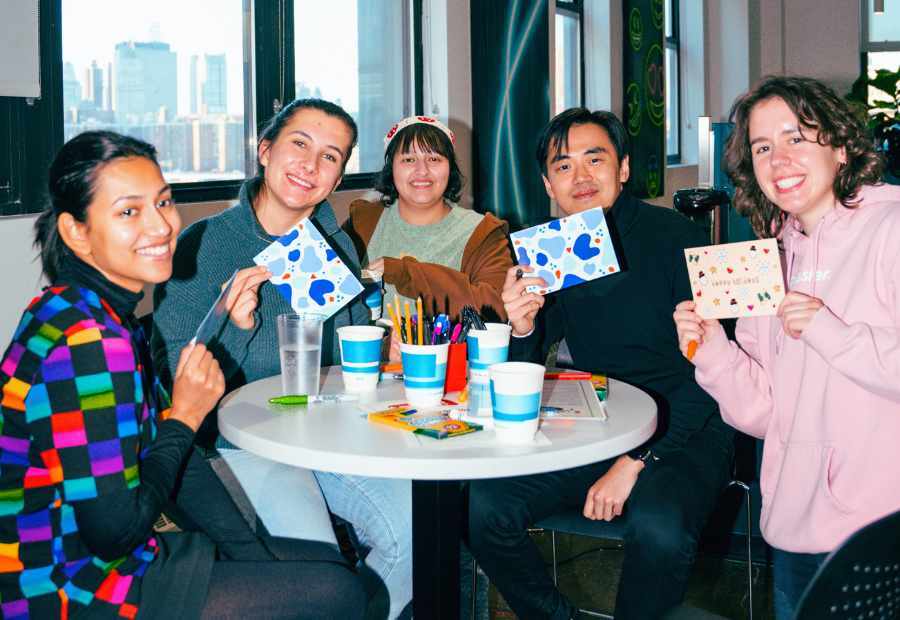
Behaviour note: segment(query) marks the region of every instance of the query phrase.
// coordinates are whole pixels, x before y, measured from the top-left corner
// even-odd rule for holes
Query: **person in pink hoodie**
[[[778,620],[790,618],[806,586],[829,552],[862,527],[900,508],[900,333],[900,187],[879,184],[882,164],[863,125],[831,89],[809,77],[768,77],[734,103],[731,114],[735,127],[726,147],[725,165],[735,187],[735,208],[748,217],[759,237],[777,237],[782,245],[787,291],[776,316],[739,319],[735,342],[728,339],[718,321],[702,319],[691,300],[677,304],[674,315],[681,351],[687,356],[690,341],[699,343],[693,358],[697,382],[718,401],[724,420],[743,432],[765,439],[760,483],[762,494],[761,532],[774,549],[775,608]]]

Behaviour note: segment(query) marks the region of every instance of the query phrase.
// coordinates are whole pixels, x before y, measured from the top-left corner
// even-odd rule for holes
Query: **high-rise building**
[[[200,113],[200,103],[199,99],[200,89],[200,77],[199,56],[195,54],[190,57],[190,115],[196,115]]]
[[[98,66],[96,61],[92,61],[90,68],[88,69],[89,83],[89,98],[93,103],[94,108],[98,110],[102,110],[104,105],[104,86],[103,73],[102,69]]]
[[[203,82],[202,91],[203,108],[206,114],[225,114],[227,110],[226,67],[226,54],[204,54],[205,78]]]
[[[119,122],[134,123],[146,118],[153,119],[162,114],[167,121],[173,119],[177,113],[177,65],[175,52],[171,51],[169,44],[161,42],[136,42],[131,41],[119,43],[115,46],[114,66],[115,78],[115,96],[114,107]]]
[[[111,111],[113,108],[112,103],[113,81],[113,77],[112,62],[107,62],[106,75],[107,78],[105,92],[105,102],[104,109]]]
[[[63,68],[63,108],[68,111],[73,108],[77,108],[81,101],[82,94],[82,89],[81,85],[77,79],[74,65],[70,62],[65,62]]]

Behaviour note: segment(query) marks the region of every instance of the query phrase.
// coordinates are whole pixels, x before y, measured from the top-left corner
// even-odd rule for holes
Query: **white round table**
[[[218,423],[221,434],[234,445],[268,459],[310,469],[355,475],[413,479],[414,617],[459,618],[459,571],[458,548],[460,517],[458,480],[526,475],[572,468],[618,456],[650,439],[656,428],[656,405],[651,397],[639,389],[616,380],[609,380],[608,420],[543,420],[540,430],[544,438],[530,445],[501,445],[490,440],[493,430],[438,441],[367,421],[360,402],[323,403],[284,410],[268,406],[268,399],[281,393],[280,377],[276,376],[250,383],[226,395],[218,408]],[[403,401],[403,381],[390,379],[381,381],[377,393],[365,401]],[[321,394],[341,393],[343,389],[340,367],[322,368]]]

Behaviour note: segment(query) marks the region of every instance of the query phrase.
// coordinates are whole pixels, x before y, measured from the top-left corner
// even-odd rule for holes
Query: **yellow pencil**
[[[395,313],[392,305],[388,303],[387,308],[394,327],[394,330],[397,335],[397,337],[402,339],[401,332],[400,323],[399,319]]]
[[[401,307],[400,305],[399,294],[395,294],[393,301],[395,306],[395,313],[398,318],[398,320],[402,320]],[[402,341],[402,333],[398,334]]]
[[[424,344],[423,327],[424,319],[422,305],[422,301],[421,297],[417,297],[416,305],[417,309],[417,337],[419,346]]]
[[[408,344],[414,344],[412,332],[412,325],[411,320],[410,305],[408,301],[404,301],[404,306],[406,318],[406,339]]]

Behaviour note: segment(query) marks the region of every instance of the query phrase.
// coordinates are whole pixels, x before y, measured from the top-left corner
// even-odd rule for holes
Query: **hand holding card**
[[[751,241],[691,248],[684,249],[697,314],[704,319],[713,319],[775,315],[785,293],[785,285],[776,239],[763,239]]]
[[[362,292],[363,286],[315,226],[307,218],[300,222],[286,234],[275,241],[253,259],[255,263],[267,267],[272,274],[270,281],[285,298],[297,313],[315,312],[328,318]]]
[[[541,293],[552,292],[616,273],[621,271],[610,237],[602,206],[510,234],[518,264],[533,266],[535,276],[543,279],[548,285]],[[527,292],[537,291],[539,287],[529,286]]]

